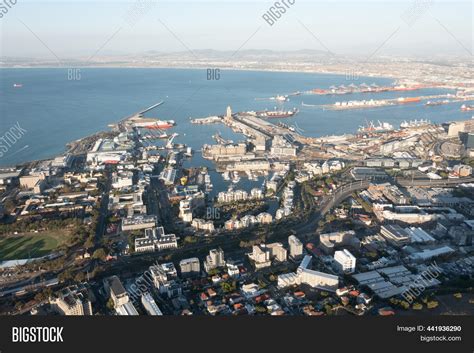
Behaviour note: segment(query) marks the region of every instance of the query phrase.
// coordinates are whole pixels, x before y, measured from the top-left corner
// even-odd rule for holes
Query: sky
[[[376,50],[378,55],[398,55],[431,57],[437,55],[472,56],[472,28],[473,8],[471,0],[454,1],[416,0],[388,1],[384,0],[355,1],[325,0],[294,0],[294,5],[289,5],[286,11],[271,27],[262,17],[276,1],[231,1],[227,0],[211,1],[164,1],[142,0],[117,1],[67,0],[59,1],[17,0],[0,19],[0,56],[46,58],[56,56],[63,58],[83,58],[109,55],[138,54],[149,51],[170,52],[204,49],[228,50],[247,49],[295,50],[306,49],[316,49],[344,55],[369,55]],[[3,3],[15,0],[0,0],[0,10]]]

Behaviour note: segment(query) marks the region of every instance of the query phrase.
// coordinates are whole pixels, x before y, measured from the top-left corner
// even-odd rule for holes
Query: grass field
[[[51,233],[46,234],[36,233],[29,233],[20,235],[4,237],[0,237],[0,261],[40,257],[50,253],[60,245],[65,237],[64,235]]]

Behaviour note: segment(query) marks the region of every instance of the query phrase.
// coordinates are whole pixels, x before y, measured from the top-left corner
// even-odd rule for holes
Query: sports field
[[[40,257],[49,254],[59,246],[63,237],[59,234],[49,234],[29,233],[25,234],[5,237],[0,237],[0,261],[31,258]]]

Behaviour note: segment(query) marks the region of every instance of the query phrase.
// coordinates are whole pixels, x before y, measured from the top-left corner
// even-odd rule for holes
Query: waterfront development
[[[360,77],[355,84],[343,76],[331,74],[229,71],[222,81],[206,82],[200,69],[85,69],[91,79],[72,83],[59,99],[57,92],[66,89],[59,77],[60,69],[6,69],[2,71],[2,92],[8,99],[0,102],[7,127],[17,121],[27,131],[0,160],[1,220],[0,311],[11,314],[116,315],[390,315],[424,313],[473,314],[474,224],[474,123],[469,112],[474,95],[472,80],[439,83],[417,80]],[[116,85],[127,80],[127,90]],[[40,78],[49,83],[40,90]]]

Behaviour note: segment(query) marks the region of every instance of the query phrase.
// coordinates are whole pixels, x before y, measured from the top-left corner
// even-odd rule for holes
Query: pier
[[[146,113],[163,104],[164,104],[164,101],[161,101],[145,109],[128,116],[119,121],[116,125],[120,131],[124,131],[125,129],[124,125],[129,119],[133,118],[138,117]]]

